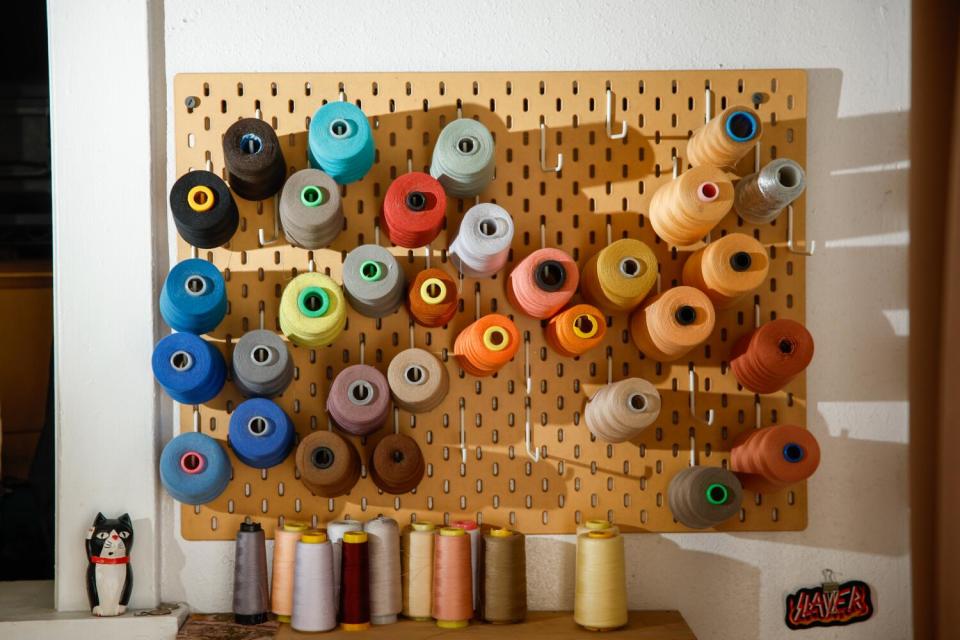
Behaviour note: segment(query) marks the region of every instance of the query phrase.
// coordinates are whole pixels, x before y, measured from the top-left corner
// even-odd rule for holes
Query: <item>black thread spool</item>
[[[227,243],[235,232],[239,224],[239,212],[230,190],[220,177],[211,172],[203,170],[194,170],[180,177],[171,188],[169,199],[171,210],[178,232],[189,245],[201,248],[214,248]]]
[[[267,199],[280,191],[286,177],[286,167],[277,135],[270,125],[256,118],[244,118],[231,125],[224,134],[223,143],[223,153],[231,188],[241,198],[254,201]]]
[[[267,583],[267,571],[265,541],[265,535],[259,523],[247,521],[241,524],[236,539],[233,609],[236,623],[246,625],[260,625],[268,619],[269,593]]]

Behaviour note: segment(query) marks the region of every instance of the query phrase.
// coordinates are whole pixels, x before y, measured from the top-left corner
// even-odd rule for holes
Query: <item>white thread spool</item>
[[[402,608],[402,599],[400,565],[400,546],[399,527],[396,521],[381,515],[365,523],[364,528],[369,537],[370,619],[372,624],[378,625],[395,623]]]
[[[291,626],[294,630],[302,632],[322,632],[334,629],[337,624],[337,615],[334,597],[333,548],[323,531],[311,530],[302,535],[297,547],[294,576],[293,605],[291,620]]]
[[[506,210],[496,204],[488,203],[481,203],[470,208],[465,214],[456,237],[449,245],[448,255],[453,265],[466,276],[479,278],[492,276],[503,268],[507,260],[514,232],[514,226],[512,218]]]
[[[416,620],[427,621],[432,619],[433,575],[434,537],[436,531],[435,526],[428,522],[415,522],[403,535],[402,575],[403,579],[403,615]]]
[[[347,519],[328,522],[327,529],[327,536],[332,545],[333,561],[334,587],[334,605],[336,610],[339,610],[339,597],[342,580],[341,574],[342,558],[342,545],[343,535],[349,531],[362,531],[363,527],[362,523],[355,520]]]

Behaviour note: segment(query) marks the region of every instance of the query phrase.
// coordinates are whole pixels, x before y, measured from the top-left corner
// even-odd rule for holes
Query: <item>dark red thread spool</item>
[[[345,631],[360,631],[368,629],[370,625],[369,545],[367,533],[360,531],[349,531],[344,534],[342,542],[342,561],[340,599],[341,625]]]
[[[400,176],[391,183],[387,190],[382,209],[382,221],[384,230],[389,238],[395,245],[406,248],[417,248],[427,245],[436,238],[443,226],[446,210],[446,195],[440,183],[430,175],[418,172],[411,172]]]

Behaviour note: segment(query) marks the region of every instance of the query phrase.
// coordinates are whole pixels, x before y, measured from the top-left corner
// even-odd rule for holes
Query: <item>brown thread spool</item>
[[[454,316],[458,309],[457,285],[454,279],[441,269],[431,268],[418,273],[408,291],[408,304],[411,315],[416,323],[429,328],[434,328],[446,325]]]
[[[817,470],[820,460],[820,450],[818,442],[808,430],[792,425],[779,425],[744,432],[734,440],[731,452],[731,468],[738,476],[745,488],[757,492],[774,492],[807,479]]]
[[[725,173],[712,165],[690,168],[678,177],[660,186],[654,194],[650,206],[650,221],[655,233],[670,244],[683,247],[697,243],[719,223],[733,207],[734,187]]]
[[[582,355],[602,342],[607,328],[603,313],[595,307],[585,304],[578,304],[551,318],[545,330],[545,338],[548,345],[561,355],[571,357]]]
[[[648,294],[656,282],[658,270],[658,261],[651,248],[640,240],[625,238],[614,242],[600,251],[589,259],[581,275],[581,293],[588,302],[603,309],[614,311],[628,311],[638,306]]]
[[[482,616],[485,621],[493,623],[514,623],[522,621],[527,615],[527,595],[525,561],[525,539],[522,534],[505,529],[493,529],[483,537],[483,554],[484,561],[481,582],[482,597],[481,602]]]
[[[801,323],[787,319],[778,319],[767,323],[738,340],[731,354],[730,365],[739,384],[750,391],[763,394],[778,392],[808,366],[814,354],[814,342],[811,335]]]
[[[388,368],[387,379],[396,405],[403,409],[412,413],[423,413],[431,410],[440,404],[446,396],[449,388],[449,376],[446,368],[437,357],[423,349],[411,348],[400,352],[392,359]]]
[[[769,266],[769,258],[765,247],[751,236],[739,233],[732,233],[712,242],[689,257],[683,267],[682,280],[684,285],[692,286],[706,293],[717,309],[724,309],[734,305],[745,296],[758,288],[767,278]]]
[[[371,454],[368,468],[372,481],[385,492],[396,495],[409,492],[417,486],[424,475],[425,465],[421,450],[416,441],[408,436],[400,434],[391,434],[380,440]]]
[[[437,626],[446,629],[458,629],[468,626],[473,610],[471,551],[470,539],[465,530],[451,527],[443,527],[434,538],[434,574],[432,615],[437,621]]]
[[[759,118],[754,110],[745,106],[730,106],[693,133],[687,144],[686,152],[690,164],[695,167],[705,165],[727,168],[733,168],[756,144],[762,133],[762,126]]]
[[[721,467],[694,466],[682,470],[671,479],[668,488],[668,504],[675,519],[685,526],[694,529],[704,529],[718,525],[735,516],[740,511],[742,500],[742,486],[736,475],[730,471]]]
[[[348,493],[360,478],[360,460],[359,455],[351,443],[337,433],[330,431],[315,431],[301,440],[296,452],[296,467],[300,474],[300,480],[313,494],[324,497],[337,497]]]
[[[653,298],[631,316],[630,329],[634,344],[648,357],[665,363],[677,360],[708,339],[715,325],[715,311],[709,298],[702,292],[692,287],[679,285]]]
[[[584,418],[587,426],[591,433],[602,441],[616,443],[627,441],[635,437],[655,422],[659,415],[661,406],[661,398],[659,393],[650,381],[639,378],[631,378],[602,386],[587,403],[584,412]]]

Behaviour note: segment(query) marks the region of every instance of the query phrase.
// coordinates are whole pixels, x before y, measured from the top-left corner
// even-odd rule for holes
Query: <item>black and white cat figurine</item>
[[[86,540],[86,549],[89,562],[87,573],[87,588],[92,614],[99,616],[116,616],[124,613],[130,598],[133,580],[129,563],[130,553],[133,543],[133,527],[129,515],[125,514],[116,519],[109,519],[99,512],[92,527],[88,530]]]

